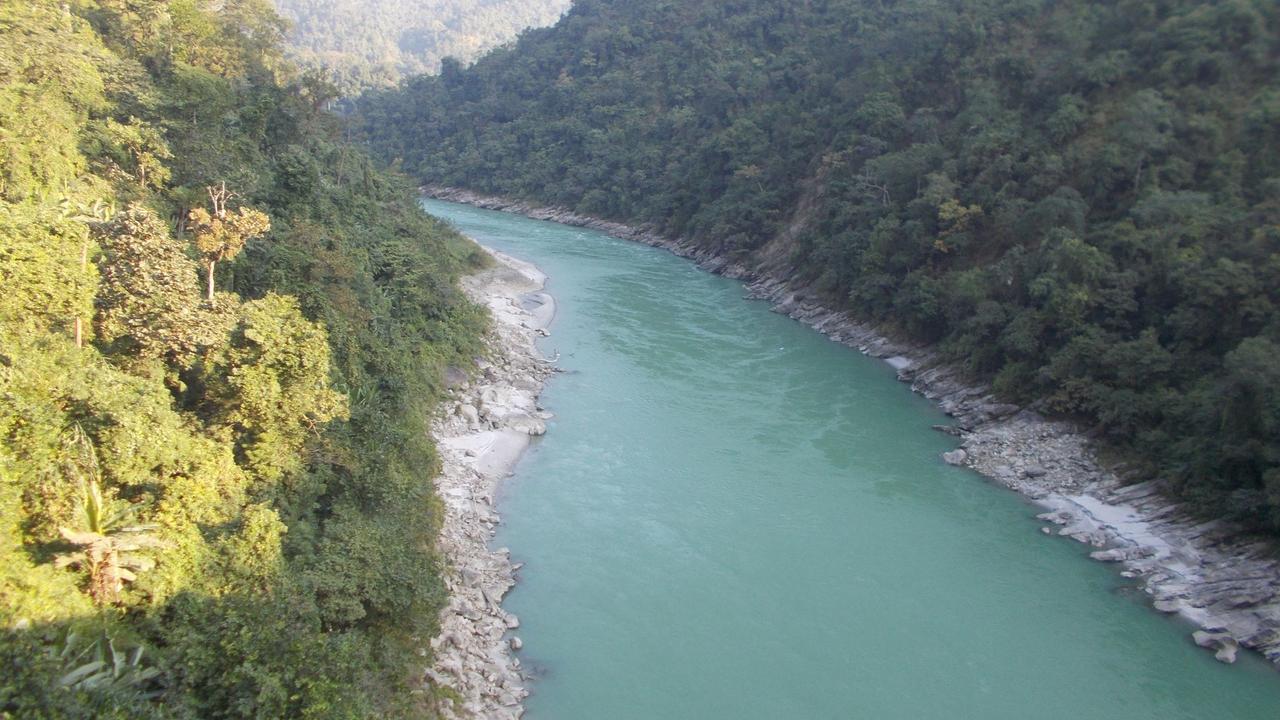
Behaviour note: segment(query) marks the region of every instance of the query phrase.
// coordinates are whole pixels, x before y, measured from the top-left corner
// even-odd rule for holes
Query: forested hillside
[[[1202,509],[1280,531],[1280,5],[1270,0],[968,1],[580,0],[555,28],[531,32],[468,69],[451,68],[368,100],[365,121],[372,147],[424,181],[558,205],[606,218],[651,224],[733,258],[787,273],[835,305],[936,346],[1008,397],[1087,422],[1141,476],[1159,475]]]
[[[429,478],[436,461],[426,430],[444,366],[474,356],[485,317],[456,290],[455,276],[478,260],[474,246],[421,212],[409,187],[339,141],[334,120],[317,111],[333,88],[300,77],[281,59],[281,22],[264,0],[207,3],[182,0],[23,0],[0,3],[0,497],[0,718],[331,718],[429,716],[432,698],[418,690],[426,646],[445,593],[433,547],[437,517]]]
[[[363,88],[394,85],[402,76],[437,72],[443,59],[450,57],[466,63],[480,56],[483,52],[515,38],[523,29],[551,25],[569,7],[569,0],[420,0],[412,3],[399,0],[276,0],[276,5],[292,26],[288,33],[292,56],[305,65],[325,68],[328,78],[349,94]]]

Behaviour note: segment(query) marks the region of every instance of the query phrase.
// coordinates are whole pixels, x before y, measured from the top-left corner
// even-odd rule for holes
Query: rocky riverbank
[[[493,325],[489,339],[490,356],[480,362],[474,380],[457,379],[445,414],[432,425],[444,466],[435,484],[444,509],[439,545],[451,570],[445,579],[451,598],[441,617],[441,633],[432,641],[435,663],[426,673],[432,683],[455,691],[458,701],[445,700],[445,717],[510,720],[523,714],[522,700],[528,696],[520,663],[512,652],[520,647],[517,618],[500,607],[502,598],[514,584],[517,567],[506,549],[489,549],[499,518],[494,505],[495,493],[533,437],[544,434],[551,415],[537,406],[537,397],[553,368],[534,345],[554,316],[554,302],[543,290],[545,276],[531,265],[490,250],[496,265],[461,281],[465,292],[492,312]]]
[[[751,296],[771,302],[775,310],[809,325],[838,342],[889,362],[914,390],[936,401],[957,423],[941,429],[960,437],[960,448],[945,455],[945,462],[970,468],[1042,505],[1045,534],[1066,536],[1099,548],[1091,555],[1099,561],[1119,563],[1122,574],[1140,584],[1160,612],[1180,614],[1199,628],[1192,638],[1227,663],[1235,659],[1237,647],[1253,648],[1280,666],[1280,564],[1274,544],[1248,539],[1228,523],[1200,519],[1162,492],[1158,482],[1128,484],[1098,461],[1091,443],[1079,428],[1043,417],[1027,409],[998,401],[984,385],[968,380],[926,348],[891,340],[876,328],[823,306],[810,294],[778,277],[721,258],[688,242],[666,238],[649,228],[629,226],[580,215],[562,209],[541,207],[449,188],[423,187],[426,196],[592,229],[664,249],[693,260],[708,271],[745,281]]]

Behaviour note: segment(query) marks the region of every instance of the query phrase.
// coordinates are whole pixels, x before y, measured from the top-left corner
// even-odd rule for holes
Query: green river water
[[[551,379],[541,401],[557,417],[523,459],[498,500],[504,523],[496,541],[526,566],[504,605],[521,618],[522,663],[536,675],[526,717],[542,720],[783,719],[1280,719],[1280,676],[1254,655],[1226,667],[1189,641],[1190,626],[1159,614],[1110,567],[1088,559],[1085,545],[1040,534],[1034,505],[966,470],[946,466],[939,457],[955,440],[930,428],[946,417],[895,379],[893,370],[743,297],[743,287],[659,250],[571,227],[435,201],[423,205],[483,244],[535,263],[546,273],[559,310],[543,348],[566,372]]]

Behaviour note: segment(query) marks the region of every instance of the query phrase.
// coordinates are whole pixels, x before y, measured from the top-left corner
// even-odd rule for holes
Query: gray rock
[[[1064,510],[1050,512],[1037,515],[1037,519],[1048,521],[1060,525],[1067,525],[1072,519],[1071,514]]]
[[[545,422],[540,419],[533,417],[521,415],[510,419],[506,422],[507,427],[522,433],[535,437],[545,435],[547,429]]]
[[[1033,478],[1038,478],[1047,475],[1047,470],[1042,466],[1038,464],[1031,464],[1024,469],[1023,473],[1026,477]]]
[[[1235,662],[1239,647],[1238,641],[1228,634],[1221,632],[1197,631],[1192,635],[1193,639],[1198,646],[1215,651],[1215,659],[1228,664]]]
[[[480,419],[478,410],[475,406],[468,404],[463,404],[458,407],[457,414],[470,426],[474,426],[479,424]]]
[[[967,452],[963,449],[958,449],[943,453],[942,458],[947,464],[956,466],[963,465],[968,456]]]
[[[459,368],[451,365],[446,368],[444,375],[445,384],[447,388],[452,389],[460,388],[466,384],[467,380],[467,376],[465,372]]]
[[[1131,546],[1133,547],[1114,548],[1091,553],[1090,557],[1096,560],[1104,562],[1122,562],[1148,558],[1156,553],[1153,548],[1142,546]]]
[[[1106,550],[1089,553],[1091,558],[1102,562],[1119,562],[1127,559],[1127,554],[1125,549],[1117,548]]]
[[[992,403],[982,406],[983,411],[996,418],[1000,418],[1012,415],[1022,410],[1018,405],[1002,403]]]

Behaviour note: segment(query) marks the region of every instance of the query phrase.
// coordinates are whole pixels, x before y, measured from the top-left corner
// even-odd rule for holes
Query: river
[[[536,675],[526,717],[537,720],[726,719],[1025,720],[1280,718],[1280,675],[1254,655],[1228,667],[1191,643],[1189,625],[1158,613],[1110,567],[1087,559],[1089,547],[1040,533],[1034,505],[967,470],[946,466],[938,457],[956,441],[930,428],[946,416],[895,379],[891,367],[852,351],[744,296],[740,283],[708,274],[672,254],[591,231],[428,199],[425,208],[486,245],[535,263],[546,272],[559,311],[543,348],[564,371],[548,384],[541,403],[557,415],[548,432],[526,454],[498,500],[504,523],[495,542],[526,565],[504,605],[521,618],[522,663]]]

